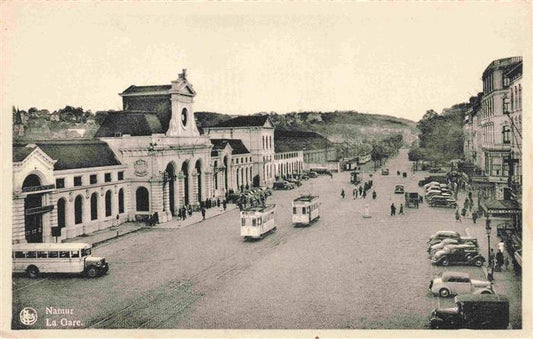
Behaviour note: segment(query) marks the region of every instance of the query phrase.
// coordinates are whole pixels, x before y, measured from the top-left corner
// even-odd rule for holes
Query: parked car
[[[472,245],[456,245],[452,247],[449,245],[440,250],[435,253],[431,260],[432,264],[445,266],[452,265],[473,265],[481,267],[485,261],[485,258],[479,253],[477,249],[472,247]]]
[[[316,172],[312,171],[311,171],[308,173],[308,177],[311,178],[317,178],[318,176],[318,174]]]
[[[434,167],[429,169],[429,173],[437,173],[444,172],[444,169],[443,169],[439,167]]]
[[[460,244],[458,243],[456,244],[446,244],[444,245],[440,248],[435,250],[431,250],[430,254],[432,258],[439,251],[449,251],[452,249],[459,248],[473,252],[473,253],[479,251],[478,246],[471,243]]]
[[[428,202],[429,206],[434,207],[438,207],[455,208],[457,207],[457,203],[453,198],[445,196],[436,196],[428,200]]]
[[[461,328],[470,329],[507,329],[509,326],[509,302],[506,296],[494,294],[480,294],[478,295],[468,294],[455,297],[455,307],[449,308],[438,308],[431,311],[430,324],[431,329],[457,329]]]
[[[260,186],[259,191],[263,193],[267,196],[271,196],[272,194],[272,190],[270,188],[266,187],[261,187]]]
[[[477,239],[472,237],[461,237],[459,238],[449,238],[443,239],[439,242],[428,247],[428,253],[432,254],[436,252],[437,250],[441,250],[444,246],[448,245],[463,244],[472,244],[479,247]]]
[[[454,295],[467,294],[494,294],[491,282],[484,280],[479,280],[471,279],[469,273],[445,271],[441,276],[430,281],[429,289],[434,295],[438,295],[442,297],[449,297]]]
[[[458,232],[452,231],[438,231],[430,237],[428,241],[428,245],[432,245],[442,241],[443,239],[450,238],[458,239],[462,237],[460,235]]]
[[[274,182],[273,187],[274,190],[289,190],[294,188],[294,185],[286,181],[276,181],[278,182]]]
[[[395,188],[394,193],[397,194],[403,194],[405,193],[404,186],[402,185],[396,185]]]
[[[299,187],[300,186],[302,185],[301,181],[297,179],[289,178],[291,179],[287,179],[288,182],[293,184]]]
[[[428,183],[424,185],[423,184],[424,189],[428,190],[429,187],[440,187],[440,183],[436,181],[433,181]]]
[[[389,169],[382,169],[381,172],[382,175],[389,175]]]
[[[419,186],[424,186],[424,185],[434,181],[437,182],[442,183],[446,183],[447,181],[447,177],[442,175],[438,176],[431,176],[425,177],[422,181],[421,179],[418,183]]]

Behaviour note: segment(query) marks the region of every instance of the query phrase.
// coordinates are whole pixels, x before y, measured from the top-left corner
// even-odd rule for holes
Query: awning
[[[512,200],[494,200],[489,200],[481,201],[480,205],[484,212],[490,215],[513,215],[520,214],[522,211],[520,204],[516,201]]]

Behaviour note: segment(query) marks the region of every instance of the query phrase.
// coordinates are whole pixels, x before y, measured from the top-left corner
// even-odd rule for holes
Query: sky
[[[197,93],[194,110],[236,114],[250,114],[258,112],[326,111],[345,110],[391,115],[418,121],[428,109],[441,110],[454,104],[466,101],[482,89],[481,74],[492,60],[518,55],[530,57],[531,47],[532,8],[528,2],[350,2],[307,3],[299,2],[255,3],[118,2],[65,2],[2,2],[1,89],[2,109],[10,114],[12,105],[26,110],[32,107],[54,110],[70,105],[94,111],[123,108],[119,94],[130,85],[170,84],[184,68]]]

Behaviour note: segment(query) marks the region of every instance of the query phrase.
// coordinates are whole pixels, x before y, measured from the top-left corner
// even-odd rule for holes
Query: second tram
[[[294,226],[304,226],[309,225],[315,221],[320,218],[320,201],[319,196],[307,195],[303,195],[296,199],[294,199],[292,204],[293,208],[292,221]]]

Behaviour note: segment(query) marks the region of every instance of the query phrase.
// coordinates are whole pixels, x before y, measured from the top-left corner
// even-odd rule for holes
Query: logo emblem
[[[36,323],[38,316],[36,310],[30,307],[26,307],[20,311],[20,320],[23,325],[30,326]]]
[[[147,162],[141,159],[138,159],[134,164],[134,172],[136,176],[142,176],[140,177],[147,175]]]

